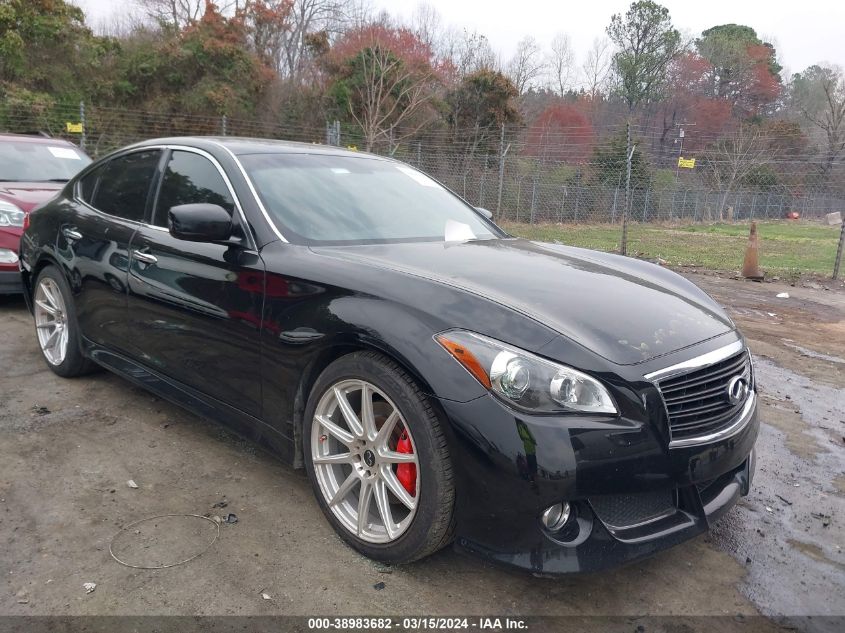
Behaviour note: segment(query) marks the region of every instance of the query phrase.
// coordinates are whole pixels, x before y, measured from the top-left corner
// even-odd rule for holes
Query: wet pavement
[[[774,284],[756,284],[712,278],[694,279],[723,303],[743,330],[755,355],[755,371],[761,398],[761,429],[757,444],[758,467],[750,494],[712,530],[713,543],[731,554],[749,570],[739,587],[765,615],[842,615],[845,608],[845,433],[845,294],[792,287],[790,299],[776,299],[782,289]],[[815,630],[840,630],[842,622],[820,620],[805,624]]]
[[[758,464],[751,494],[740,501],[737,508],[713,529],[713,542],[735,555],[748,569],[748,575],[742,584],[743,591],[765,614],[833,615],[842,613],[845,587],[845,502],[832,474],[842,473],[844,449],[841,438],[837,447],[832,431],[834,424],[845,418],[845,401],[842,390],[818,384],[762,358],[756,362],[757,377],[764,400],[765,420],[757,444]]]

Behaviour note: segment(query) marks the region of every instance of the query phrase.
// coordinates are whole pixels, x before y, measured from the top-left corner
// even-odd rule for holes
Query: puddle
[[[839,615],[845,613],[845,511],[842,484],[845,471],[845,390],[817,382],[758,357],[755,362],[757,380],[762,396],[759,411],[761,427],[757,445],[757,470],[750,495],[742,499],[735,509],[713,527],[713,541],[747,567],[748,575],[740,588],[766,616]],[[805,620],[807,630],[824,631],[833,622],[816,618]]]
[[[803,355],[812,358],[840,364],[845,364],[845,359],[835,356],[824,354],[801,346],[796,344],[790,339],[782,339],[782,340],[786,346],[799,352]]]
[[[749,308],[733,306],[728,305],[724,308],[732,315],[743,317],[751,317],[767,321],[776,322],[782,321],[782,318],[779,317],[777,313],[770,311],[753,308]]]
[[[840,562],[831,560],[825,556],[823,551],[815,545],[806,543],[792,539],[788,539],[788,544],[792,547],[802,552],[811,558],[819,562],[827,563],[838,567],[841,569],[845,570],[845,565]]]

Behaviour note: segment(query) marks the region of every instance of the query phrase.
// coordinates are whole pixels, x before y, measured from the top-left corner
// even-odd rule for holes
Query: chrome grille
[[[658,387],[662,395],[669,419],[672,440],[691,438],[716,432],[730,425],[743,408],[745,400],[733,404],[728,397],[728,388],[732,379],[737,376],[742,376],[753,390],[753,382],[748,351],[743,350],[725,359],[702,368],[696,369],[680,375],[676,375],[659,380]]]

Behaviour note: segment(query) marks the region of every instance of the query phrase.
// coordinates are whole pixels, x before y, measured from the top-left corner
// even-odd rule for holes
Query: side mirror
[[[493,220],[493,213],[490,211],[484,208],[480,207],[475,207],[476,210],[489,220]]]
[[[194,203],[175,206],[170,208],[168,214],[168,226],[170,234],[177,239],[199,242],[215,242],[228,240],[232,235],[233,228],[231,215],[219,205],[204,203]]]

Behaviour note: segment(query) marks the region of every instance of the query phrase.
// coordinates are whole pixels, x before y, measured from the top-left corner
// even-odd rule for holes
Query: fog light
[[[555,532],[563,528],[569,519],[570,515],[570,505],[566,502],[555,504],[546,509],[541,516],[541,520],[545,528],[550,531]]]

